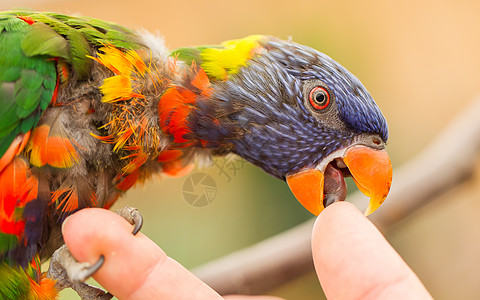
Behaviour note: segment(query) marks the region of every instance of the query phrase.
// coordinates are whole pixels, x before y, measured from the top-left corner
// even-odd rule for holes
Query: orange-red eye
[[[330,101],[330,96],[328,92],[325,88],[321,87],[315,87],[310,91],[309,96],[309,101],[313,108],[320,110],[324,109],[329,105]]]

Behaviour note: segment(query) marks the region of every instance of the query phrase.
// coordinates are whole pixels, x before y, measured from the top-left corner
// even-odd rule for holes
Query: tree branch
[[[380,209],[371,216],[371,220],[383,231],[387,229],[422,206],[431,201],[438,195],[443,193],[467,179],[472,175],[475,166],[474,162],[480,147],[480,96],[475,101],[453,120],[424,151],[403,165],[395,171],[392,187],[387,199]],[[206,264],[193,270],[197,276],[221,294],[258,294],[279,286],[300,275],[313,270],[310,238],[313,223],[313,219],[285,232]],[[364,196],[358,192],[348,198],[350,202],[360,201]]]

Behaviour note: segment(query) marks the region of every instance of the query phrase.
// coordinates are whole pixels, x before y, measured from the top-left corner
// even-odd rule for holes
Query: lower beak
[[[392,168],[389,156],[385,150],[377,150],[364,146],[358,145],[350,148],[346,151],[343,160],[360,191],[370,198],[369,204],[365,212],[365,216],[373,213],[384,201],[389,191],[392,179]],[[316,216],[325,208],[324,204],[325,192],[324,186],[325,178],[325,174],[317,168],[305,169],[297,173],[286,176],[286,180],[292,192],[300,203],[309,211]]]

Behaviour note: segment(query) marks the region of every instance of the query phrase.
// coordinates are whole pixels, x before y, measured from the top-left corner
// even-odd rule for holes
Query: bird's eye
[[[317,86],[310,91],[309,96],[309,101],[313,108],[317,109],[315,110],[320,110],[324,109],[329,105],[330,101],[330,97],[329,93],[325,88]]]

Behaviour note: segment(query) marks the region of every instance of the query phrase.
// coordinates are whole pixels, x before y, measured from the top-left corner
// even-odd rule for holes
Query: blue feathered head
[[[218,48],[200,47],[189,53],[190,57],[196,57],[195,62],[207,72],[211,79],[213,91],[208,97],[200,97],[196,102],[196,108],[189,118],[193,134],[218,154],[233,152],[258,166],[277,178],[286,179],[295,195],[310,211],[317,214],[328,204],[345,198],[346,192],[343,176],[353,176],[360,189],[372,198],[368,212],[375,210],[384,200],[389,190],[391,179],[391,163],[384,149],[388,136],[387,123],[380,110],[361,82],[352,74],[338,63],[326,55],[308,47],[291,42],[269,37],[256,36],[248,51],[244,62],[228,61],[228,44]],[[241,41],[251,42],[251,37]]]

